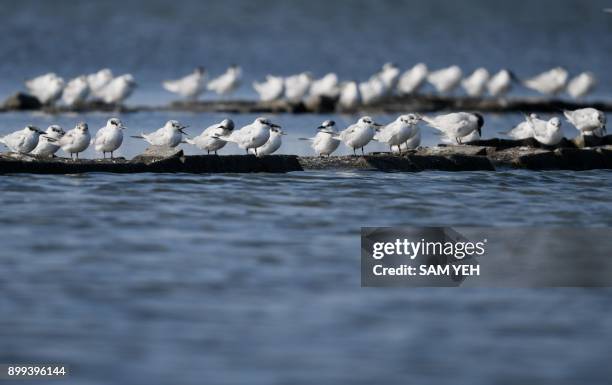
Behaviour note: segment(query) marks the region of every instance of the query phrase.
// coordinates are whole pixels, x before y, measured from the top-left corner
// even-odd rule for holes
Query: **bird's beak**
[[[42,136],[50,142],[56,142],[57,140],[53,138],[49,137],[45,135]]]
[[[373,123],[374,126],[378,127],[382,127],[384,125],[377,123]]]
[[[317,127],[318,130],[324,129],[326,127],[322,126]]]
[[[128,128],[128,127],[122,125],[122,126],[119,127],[123,130],[124,130]]]
[[[270,125],[270,127],[276,128],[280,128],[282,127],[273,123],[268,124]]]
[[[287,135],[285,132],[281,131],[280,134],[281,135]]]

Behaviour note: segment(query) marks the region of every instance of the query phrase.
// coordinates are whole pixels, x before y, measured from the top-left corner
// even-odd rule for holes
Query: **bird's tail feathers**
[[[129,136],[132,138],[141,139],[145,139],[144,133],[143,133],[139,135]]]

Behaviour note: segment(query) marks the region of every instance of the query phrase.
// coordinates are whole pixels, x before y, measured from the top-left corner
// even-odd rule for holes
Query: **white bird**
[[[558,117],[554,117],[547,121],[539,119],[534,119],[529,116],[527,119],[529,123],[530,123],[534,133],[534,138],[539,142],[545,145],[553,146],[558,144],[563,138],[563,134],[561,128],[561,123]]]
[[[440,131],[445,136],[452,140],[456,141],[460,145],[462,142],[463,138],[471,134],[472,132],[477,131],[480,136],[482,135],[481,130],[484,124],[484,119],[481,114],[476,113],[458,112],[444,115],[440,115],[432,118],[425,116],[421,117],[428,125]]]
[[[334,73],[329,73],[319,79],[313,80],[311,84],[309,92],[311,96],[317,97],[321,97],[336,98],[340,93],[338,76]]]
[[[570,80],[567,86],[567,92],[575,99],[579,99],[591,92],[595,88],[597,81],[593,73],[589,72],[583,72]]]
[[[416,149],[421,143],[421,135],[419,125],[415,126],[416,134],[407,140],[405,144],[407,150],[410,149]]]
[[[340,96],[338,102],[339,107],[344,110],[353,110],[358,107],[361,103],[361,96],[357,82],[352,81],[341,83],[340,88]]]
[[[494,97],[502,97],[508,93],[512,87],[512,82],[516,77],[510,70],[502,69],[490,78],[487,84],[487,89],[490,95]]]
[[[203,67],[199,66],[193,70],[193,72],[179,79],[173,80],[166,80],[162,82],[163,87],[168,91],[176,94],[189,100],[195,101],[206,89],[206,84],[207,72]]]
[[[284,79],[285,99],[291,102],[297,102],[301,101],[308,92],[312,83],[313,79],[311,74],[307,72],[302,73],[290,76]]]
[[[105,87],[114,79],[113,74],[111,70],[107,68],[102,69],[95,73],[87,75],[87,80],[90,92],[90,98],[101,100],[103,97],[101,90]]]
[[[25,82],[26,87],[30,93],[34,96],[43,104],[51,104],[55,101],[60,98],[64,87],[64,80],[54,73],[47,73],[47,74],[36,77]]]
[[[282,77],[267,75],[265,82],[253,82],[253,87],[258,94],[259,94],[260,100],[265,102],[274,101],[279,99],[283,96],[284,92],[284,80]]]
[[[109,82],[100,92],[103,101],[108,104],[120,104],[131,95],[133,91],[136,86],[135,80],[131,74],[126,74],[116,77]]]
[[[351,125],[334,137],[341,140],[349,147],[353,149],[355,156],[356,154],[356,149],[360,147],[363,155],[364,153],[364,148],[374,137],[376,132],[382,125],[374,122],[370,116],[364,116],[359,119],[357,123]]]
[[[373,76],[367,81],[359,83],[359,93],[363,104],[371,104],[376,102],[380,100],[386,94],[387,90],[385,83],[377,76]]]
[[[59,125],[50,125],[43,136],[42,134],[39,138],[38,144],[34,150],[29,153],[41,157],[53,157],[60,148],[57,142],[62,138],[65,132]]]
[[[258,156],[264,156],[272,154],[280,148],[282,143],[282,136],[286,134],[280,128],[276,127],[270,127],[270,133],[269,138],[264,145],[255,149],[251,149],[250,151]]]
[[[123,142],[123,130],[127,128],[123,124],[121,120],[117,118],[112,118],[107,121],[106,125],[97,132],[95,137],[92,141],[95,151],[104,153],[103,154],[104,159],[109,151],[113,160],[114,151],[115,151],[120,147]]]
[[[245,149],[248,155],[249,149],[255,149],[255,155],[258,153],[257,149],[265,144],[270,137],[270,132],[272,128],[280,128],[280,126],[272,123],[267,119],[262,117],[257,117],[254,122],[235,131],[228,135],[220,136],[217,138],[237,144],[240,148]]]
[[[425,82],[427,78],[428,72],[428,67],[423,63],[418,63],[410,69],[404,72],[399,78],[397,87],[400,94],[412,94],[419,91],[419,90]]]
[[[209,81],[207,88],[212,91],[216,92],[217,94],[222,96],[230,94],[234,91],[240,86],[242,74],[242,71],[240,67],[236,65],[232,65],[221,75]]]
[[[69,81],[63,91],[62,95],[62,99],[66,105],[71,106],[84,102],[87,98],[90,91],[86,75],[82,75],[75,78]]]
[[[467,94],[472,97],[479,97],[483,95],[490,77],[489,72],[484,68],[477,68],[471,75],[466,78],[462,80],[462,85]]]
[[[561,92],[565,87],[568,77],[568,73],[563,67],[556,67],[524,81],[522,82],[526,87],[546,95],[555,95]]]
[[[385,63],[382,67],[380,71],[375,75],[382,81],[385,87],[386,93],[390,93],[397,85],[398,79],[400,75],[400,69],[392,63]]]
[[[216,155],[218,150],[225,146],[226,141],[218,138],[221,137],[230,135],[234,128],[234,122],[230,119],[225,119],[219,123],[214,124],[204,129],[202,133],[192,139],[188,138],[184,140],[189,144],[196,146],[199,150],[206,150],[209,155],[212,150]]]
[[[70,130],[57,141],[57,144],[61,147],[64,152],[69,153],[72,159],[74,154],[76,154],[76,159],[78,159],[79,153],[83,152],[89,147],[91,140],[91,136],[89,132],[87,123],[81,122],[76,125],[74,129]]]
[[[187,135],[183,130],[189,126],[184,126],[175,120],[168,120],[164,126],[149,134],[142,133],[140,136],[132,136],[135,138],[143,139],[151,145],[156,146],[170,147],[172,148],[178,146],[183,140],[183,135]]]
[[[529,122],[527,115],[523,121],[508,131],[501,133],[513,139],[517,140],[521,140],[534,137],[534,132],[532,126]],[[534,112],[528,116],[532,119],[538,119],[538,117]]]
[[[332,120],[326,120],[317,128],[318,132],[313,138],[300,138],[300,140],[306,140],[311,142],[311,148],[320,156],[326,155],[328,156],[336,150],[341,142],[339,139],[335,138],[338,134],[335,128],[335,122]]]
[[[378,141],[389,145],[390,150],[393,151],[393,146],[397,146],[399,153],[401,149],[400,145],[406,142],[415,135],[417,134],[418,130],[417,124],[420,119],[419,115],[413,114],[400,115],[395,121],[383,127],[375,134],[374,139]]]
[[[563,113],[569,123],[573,125],[584,135],[590,135],[603,136],[606,132],[606,118],[605,113],[594,108],[584,108],[571,111],[565,110]]]
[[[462,76],[463,76],[462,71],[458,66],[454,65],[449,67],[432,72],[429,73],[427,77],[428,82],[434,86],[438,93],[448,93],[454,90],[460,83]]]
[[[473,141],[480,140],[481,138],[480,133],[479,135],[478,131],[473,131],[473,132],[461,138],[461,142],[464,143],[469,143]],[[452,139],[444,135],[441,135],[441,142],[451,144],[456,142]]]
[[[0,138],[0,143],[4,144],[12,152],[23,154],[28,154],[37,147],[40,135],[45,133],[34,126],[28,125],[23,129],[12,133]]]

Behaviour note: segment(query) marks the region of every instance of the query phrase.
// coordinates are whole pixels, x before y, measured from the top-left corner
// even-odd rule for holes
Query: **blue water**
[[[0,186],[0,363],[65,363],[73,369],[69,384],[338,384],[548,384],[607,383],[612,373],[607,363],[612,335],[610,289],[365,289],[360,287],[360,227],[404,225],[551,226],[612,227],[611,171],[565,172],[530,172],[526,171],[389,173],[330,171],[249,175],[128,175],[94,174],[70,176],[1,175]],[[109,66],[117,73],[132,71],[141,85],[129,103],[165,103],[171,98],[159,88],[159,81],[203,64],[216,74],[233,62],[245,68],[245,84],[268,73],[288,74],[308,69],[319,76],[332,69],[346,78],[364,79],[388,59],[404,67],[423,60],[433,68],[457,62],[467,71],[482,65],[492,70],[506,66],[525,76],[561,63],[574,72],[592,69],[602,81],[593,98],[609,98],[612,15],[601,13],[606,1],[420,2],[311,1],[153,2],[6,1],[0,14],[0,98],[21,87],[21,80],[52,69],[67,77]],[[307,155],[313,153],[299,137],[312,135],[321,120],[332,118],[343,128],[358,116],[314,115],[271,115],[288,133],[280,153]],[[83,119],[96,131],[110,115],[101,113],[79,114],[0,113],[0,135],[32,123],[44,127],[55,122],[69,128]],[[190,125],[191,135],[225,116],[221,114],[151,112],[120,115],[132,134],[155,129],[172,117]],[[484,137],[491,137],[521,121],[521,114],[485,115]],[[144,143],[128,138],[118,154],[129,158],[143,151]],[[423,145],[434,145],[439,139],[423,126]],[[237,126],[250,122],[255,115],[234,115]],[[377,115],[373,118],[385,124],[395,116]],[[254,96],[247,86],[236,97]],[[242,153],[229,145],[222,154]],[[371,144],[365,150],[384,150],[384,146]],[[567,138],[576,131],[564,123]]]
[[[360,287],[360,226],[397,225],[560,226],[612,226],[610,172],[552,172],[505,171],[495,172],[392,174],[369,172],[305,172],[276,175],[155,175],[5,176],[0,178],[2,266],[0,272],[1,362],[61,362],[72,366],[72,383],[85,384],[199,384],[203,381],[226,384],[337,383],[419,383],[601,383],[611,373],[605,362],[612,332],[609,290],[550,289],[526,290],[365,289]]]

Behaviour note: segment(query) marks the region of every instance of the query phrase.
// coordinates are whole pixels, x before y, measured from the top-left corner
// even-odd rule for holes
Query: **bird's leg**
[[[357,156],[356,152],[356,148],[353,148],[354,152],[354,156]]]
[[[255,155],[257,156],[258,155],[257,148],[254,148]]]
[[[114,151],[111,151],[111,159],[114,159]]]
[[[246,152],[247,156],[249,154],[248,149],[247,147]]]
[[[362,155],[364,155],[364,147],[361,147]]]
[[[215,155],[219,155],[217,153],[217,150],[215,150]]]
[[[389,145],[390,151],[392,154],[392,145]]]
[[[210,155],[210,150],[207,150],[207,155]]]
[[[103,159],[106,159],[105,154],[107,153],[103,151]]]

